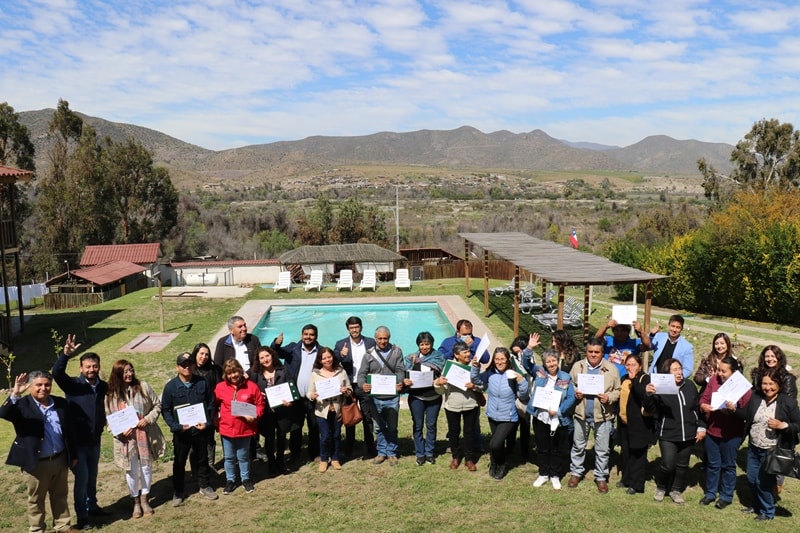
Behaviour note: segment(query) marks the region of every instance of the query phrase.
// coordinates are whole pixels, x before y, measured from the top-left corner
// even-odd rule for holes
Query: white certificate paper
[[[651,383],[655,386],[657,394],[678,394],[678,387],[675,382],[675,377],[671,374],[651,374],[650,377]]]
[[[397,379],[395,375],[369,374],[370,378],[371,390],[370,395],[397,395],[396,382]]]
[[[409,378],[412,382],[411,389],[431,387],[433,386],[433,379],[434,373],[431,371],[419,371],[409,370]]]
[[[735,403],[739,401],[744,394],[752,388],[750,383],[739,371],[735,371],[720,387],[716,392],[712,394],[712,402],[714,402],[714,394],[716,394],[717,401],[711,405],[715,409],[719,409],[723,408],[726,402],[731,402]]]
[[[243,417],[247,417],[256,418],[257,410],[255,405],[247,402],[242,402],[234,400],[231,403],[231,414],[234,416]]]
[[[316,390],[318,394],[318,400],[324,400],[341,395],[341,385],[338,377],[334,377],[326,379],[315,381]]]
[[[582,373],[577,375],[578,379],[577,389],[585,395],[597,395],[605,393],[604,378],[603,374],[588,374]]]
[[[283,405],[283,401],[290,403],[295,400],[289,383],[283,383],[275,386],[265,388],[265,392],[269,406],[272,408],[278,407]]]
[[[488,350],[490,342],[488,335],[488,333],[484,333],[483,337],[482,337],[478,346],[475,351],[476,357],[480,359],[484,352]]]
[[[562,395],[561,391],[554,389],[550,389],[543,387],[536,387],[533,400],[533,407],[549,411],[553,411],[557,412],[561,403]]]
[[[129,429],[134,427],[138,424],[139,418],[136,411],[133,407],[129,406],[124,409],[107,415],[107,421],[110,430],[113,435],[118,435],[123,433]]]
[[[447,360],[442,375],[447,379],[449,384],[459,389],[466,391],[466,384],[471,381],[470,370],[468,366],[460,364],[450,360]]]
[[[634,303],[633,305],[612,305],[612,318],[619,324],[632,325],[637,316],[637,307]]]
[[[195,426],[199,424],[206,424],[207,422],[205,406],[201,403],[191,405],[178,408],[176,412],[180,425]]]

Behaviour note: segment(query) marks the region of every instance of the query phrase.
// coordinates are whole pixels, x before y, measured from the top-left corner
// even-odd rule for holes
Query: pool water
[[[428,331],[433,335],[437,349],[445,338],[454,334],[454,326],[452,326],[436,302],[417,302],[411,303],[288,305],[273,305],[251,332],[259,337],[261,345],[270,345],[275,337],[282,332],[284,333],[284,345],[300,340],[301,328],[307,324],[314,324],[319,330],[318,341],[321,345],[333,348],[336,342],[348,336],[344,321],[351,316],[358,316],[362,319],[364,336],[374,337],[375,329],[379,326],[387,326],[391,333],[391,342],[400,346],[404,354],[418,351],[415,342],[417,334],[423,331]]]

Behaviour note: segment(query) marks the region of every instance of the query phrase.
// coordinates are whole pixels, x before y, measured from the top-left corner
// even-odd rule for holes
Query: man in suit
[[[334,349],[334,353],[340,360],[353,386],[355,397],[359,403],[363,416],[363,426],[365,451],[362,459],[367,460],[373,458],[377,455],[374,434],[373,416],[375,408],[371,397],[357,386],[357,375],[363,358],[368,351],[376,346],[375,339],[362,336],[363,323],[359,317],[351,316],[345,322],[348,333],[347,337],[336,342]],[[349,458],[352,454],[356,430],[355,426],[345,428],[345,438],[344,455]]]
[[[315,410],[315,402],[308,399],[307,395],[314,363],[320,346],[317,341],[318,329],[314,324],[307,324],[302,328],[300,341],[294,342],[282,347],[284,333],[280,333],[272,343],[272,348],[276,350],[284,361],[288,379],[295,383],[300,397],[298,401],[303,407],[304,418],[308,428],[308,459],[312,462],[319,462],[319,432]],[[302,441],[302,421],[300,421],[300,428],[290,431],[290,440],[289,445],[292,463],[299,460]]]
[[[260,341],[258,337],[249,333],[245,319],[240,316],[233,316],[228,320],[227,325],[230,333],[218,339],[212,362],[222,368],[226,360],[236,358],[240,363],[246,373],[253,364],[256,353],[260,345]]]
[[[100,367],[100,356],[93,352],[85,352],[80,357],[80,376],[70,377],[66,372],[68,361],[76,352],[80,345],[75,343],[75,335],[68,335],[62,353],[53,365],[52,374],[55,381],[64,392],[69,406],[69,419],[76,432],[77,446],[77,462],[72,469],[75,477],[73,491],[74,505],[78,529],[91,529],[90,516],[105,516],[110,514],[97,505],[97,479],[100,454],[101,439],[106,422],[104,401],[109,385],[99,377]]]
[[[49,495],[54,531],[78,531],[70,525],[70,514],[68,504],[68,471],[76,462],[77,450],[72,428],[67,418],[68,405],[65,399],[51,395],[53,377],[49,372],[35,371],[28,375],[24,373],[16,377],[10,397],[0,406],[0,417],[13,423],[16,435],[6,461],[10,465],[19,466],[24,473],[27,487],[29,532],[43,532],[47,530],[46,522],[45,500]],[[23,397],[25,390],[30,390],[30,394]]]

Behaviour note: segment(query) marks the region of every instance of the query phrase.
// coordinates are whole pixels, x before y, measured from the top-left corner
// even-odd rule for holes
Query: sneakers
[[[177,507],[183,504],[184,500],[184,499],[183,495],[180,495],[174,492],[172,500],[172,505],[173,507]]]
[[[425,457],[418,457],[417,456],[416,461],[417,466],[424,466],[425,462]]]
[[[250,493],[254,492],[255,488],[253,483],[248,480],[242,480],[242,485],[246,493]]]
[[[554,477],[550,477],[550,479],[552,486],[554,490],[560,490],[562,487],[560,480],[558,477],[552,476]]]
[[[390,456],[388,459],[389,465],[392,467],[396,466],[398,463],[398,458],[395,456]]]
[[[538,487],[536,488],[543,486],[549,479],[549,477],[540,475],[537,478],[533,483],[533,487]]]
[[[665,496],[665,490],[659,489],[658,488],[655,492],[653,497],[654,501],[658,502],[662,502],[664,500]],[[672,492],[670,495],[672,496]]]
[[[428,463],[432,465],[435,464],[436,461],[434,456],[429,456],[425,458]]]
[[[233,493],[235,489],[236,485],[234,481],[227,481],[224,487],[223,492],[224,495],[229,495]]]
[[[218,495],[216,493],[214,489],[209,486],[204,487],[200,488],[199,493],[207,499],[212,500],[216,500],[218,499]]]
[[[685,500],[683,498],[681,493],[677,491],[671,491],[670,494],[669,494],[674,503],[682,505],[683,504],[685,504]]]

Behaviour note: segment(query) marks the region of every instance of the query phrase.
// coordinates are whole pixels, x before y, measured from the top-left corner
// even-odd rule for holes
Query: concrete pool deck
[[[502,345],[494,335],[461,298],[457,296],[429,296],[381,297],[377,296],[356,299],[339,297],[308,299],[264,300],[252,300],[245,303],[236,314],[243,317],[250,328],[255,326],[272,305],[284,306],[297,305],[352,304],[356,302],[366,304],[391,303],[436,302],[440,307],[453,327],[453,334],[455,330],[455,323],[461,319],[467,319],[472,322],[476,337],[488,333],[490,344],[490,352],[496,347]],[[208,343],[213,350],[219,337],[229,334],[227,324],[223,324],[217,333]],[[292,332],[285,333],[285,342],[293,342],[300,339],[300,331]],[[344,338],[348,333],[342,323],[340,338]],[[371,332],[364,332],[366,336],[371,336]],[[386,324],[390,329],[392,324]]]

